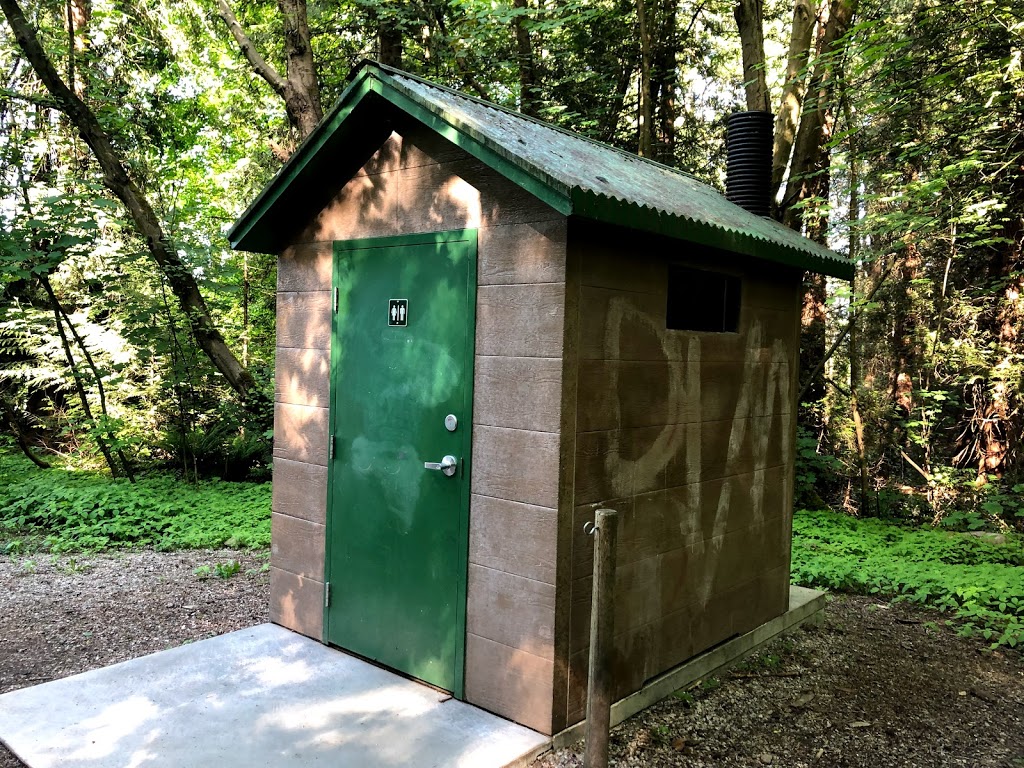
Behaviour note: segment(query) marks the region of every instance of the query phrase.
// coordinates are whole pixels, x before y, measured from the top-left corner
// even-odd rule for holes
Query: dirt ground
[[[269,574],[263,570],[269,560],[269,552],[200,551],[161,553],[147,551],[96,556],[80,555],[53,560],[48,556],[0,558],[0,693],[55,679],[269,621]],[[23,768],[23,764],[0,744],[0,768]],[[215,567],[235,561],[241,565],[238,573],[227,578],[217,577]]]
[[[773,642],[747,663],[684,691],[627,721],[612,733],[612,766],[817,766],[857,768],[964,766],[1024,768],[1024,660],[1016,653],[989,653],[979,641],[962,639],[942,624],[943,616],[869,598],[841,597],[831,601],[821,626],[804,628]],[[70,558],[0,559],[0,693],[267,621],[268,601],[267,554],[199,551],[183,553],[144,552]],[[579,748],[542,756],[534,768],[557,768],[583,765]],[[219,579],[214,565],[240,560],[240,573]],[[0,768],[22,768],[22,764],[0,745]]]
[[[674,695],[619,726],[612,734],[610,766],[756,767],[901,768],[1024,766],[1024,662],[1018,654],[993,653],[978,641],[960,638],[942,623],[942,615],[876,599],[841,596],[830,601],[818,626],[807,625],[771,642],[746,662]],[[582,766],[582,745],[543,757],[535,768]]]

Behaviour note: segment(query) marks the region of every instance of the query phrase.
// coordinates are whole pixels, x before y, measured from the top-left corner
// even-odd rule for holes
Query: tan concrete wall
[[[332,242],[338,240],[478,227],[478,284],[467,620],[466,697],[471,702],[547,733],[552,730],[552,703],[555,686],[555,581],[561,409],[566,219],[447,142],[408,121],[396,120],[394,134],[363,168],[305,228],[280,258],[271,597],[273,621],[321,640],[325,534]]]
[[[784,612],[787,602],[791,521],[795,389],[797,369],[800,276],[796,271],[705,251],[698,247],[572,220],[569,233],[569,306],[577,308],[575,340],[567,343],[565,380],[578,394],[571,501],[570,600],[567,609],[568,669],[565,718],[568,725],[584,717],[593,540],[583,534],[583,525],[601,505],[620,511],[613,670],[616,700],[638,689],[649,679],[705,649]],[[666,330],[666,278],[669,259],[743,276],[740,331],[729,335]]]

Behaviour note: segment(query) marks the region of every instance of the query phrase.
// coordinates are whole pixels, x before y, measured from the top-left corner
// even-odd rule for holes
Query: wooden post
[[[606,768],[608,764],[608,749],[610,730],[611,683],[610,652],[612,647],[614,608],[613,599],[617,534],[617,512],[609,509],[599,509],[596,513],[594,528],[595,542],[586,716],[584,768]]]

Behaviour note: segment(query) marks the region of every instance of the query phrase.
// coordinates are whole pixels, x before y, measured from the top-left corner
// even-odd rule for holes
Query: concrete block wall
[[[391,137],[305,226],[279,259],[271,613],[273,621],[321,640],[326,509],[331,274],[334,240],[478,228],[478,282],[468,574],[465,694],[468,701],[546,733],[559,731],[583,717],[588,639],[592,542],[581,530],[598,506],[613,506],[622,514],[617,592],[615,673],[617,698],[630,694],[646,680],[729,637],[785,611],[788,575],[800,275],[793,270],[560,215],[442,138],[396,113]],[[666,265],[670,259],[708,268],[732,270],[743,278],[740,328],[734,335],[666,330]]]
[[[465,693],[468,701],[544,732],[551,733],[554,669],[556,547],[560,446],[566,219],[437,135],[396,113],[393,134],[359,171],[303,229],[279,260],[278,339],[271,588],[272,621],[323,640],[322,618],[327,462],[331,270],[333,241],[468,228],[478,228],[478,282],[469,550]]]
[[[578,395],[571,534],[571,585],[566,724],[577,722],[584,717],[591,592],[592,540],[583,534],[583,524],[603,505],[620,511],[620,532],[616,590],[615,699],[639,689],[647,680],[735,634],[746,632],[787,609],[800,277],[795,271],[652,236],[571,220],[569,242],[570,288],[578,292],[578,335],[566,355],[566,379],[575,378]],[[699,333],[666,329],[667,265],[671,259],[698,268],[730,271],[743,277],[739,333]]]

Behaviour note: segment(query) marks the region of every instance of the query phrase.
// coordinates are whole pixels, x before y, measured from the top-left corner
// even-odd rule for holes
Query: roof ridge
[[[349,156],[376,149],[385,138],[388,114],[376,99],[405,112],[564,216],[574,215],[680,239],[778,263],[850,279],[855,267],[844,257],[769,218],[758,217],[730,202],[719,190],[684,171],[639,156],[541,120],[374,61],[364,60],[352,70],[349,83],[327,114],[227,233],[233,247],[274,250],[285,242],[285,234],[274,229],[275,216],[299,209],[309,203],[309,194],[296,191],[308,185],[327,191],[338,181],[313,161],[322,152]]]
[[[658,161],[635,154],[615,146],[561,127],[541,119],[515,111],[509,108],[472,95],[391,66],[382,64],[372,59],[364,59],[354,68],[353,75],[368,65],[375,67],[390,75],[406,78],[417,82],[427,87],[444,91],[458,98],[470,101],[485,107],[557,132],[572,139],[589,143],[606,150],[610,150],[628,159],[652,166],[692,180],[706,187],[717,194],[723,195],[718,189],[697,177],[692,173],[683,169],[667,165]]]

